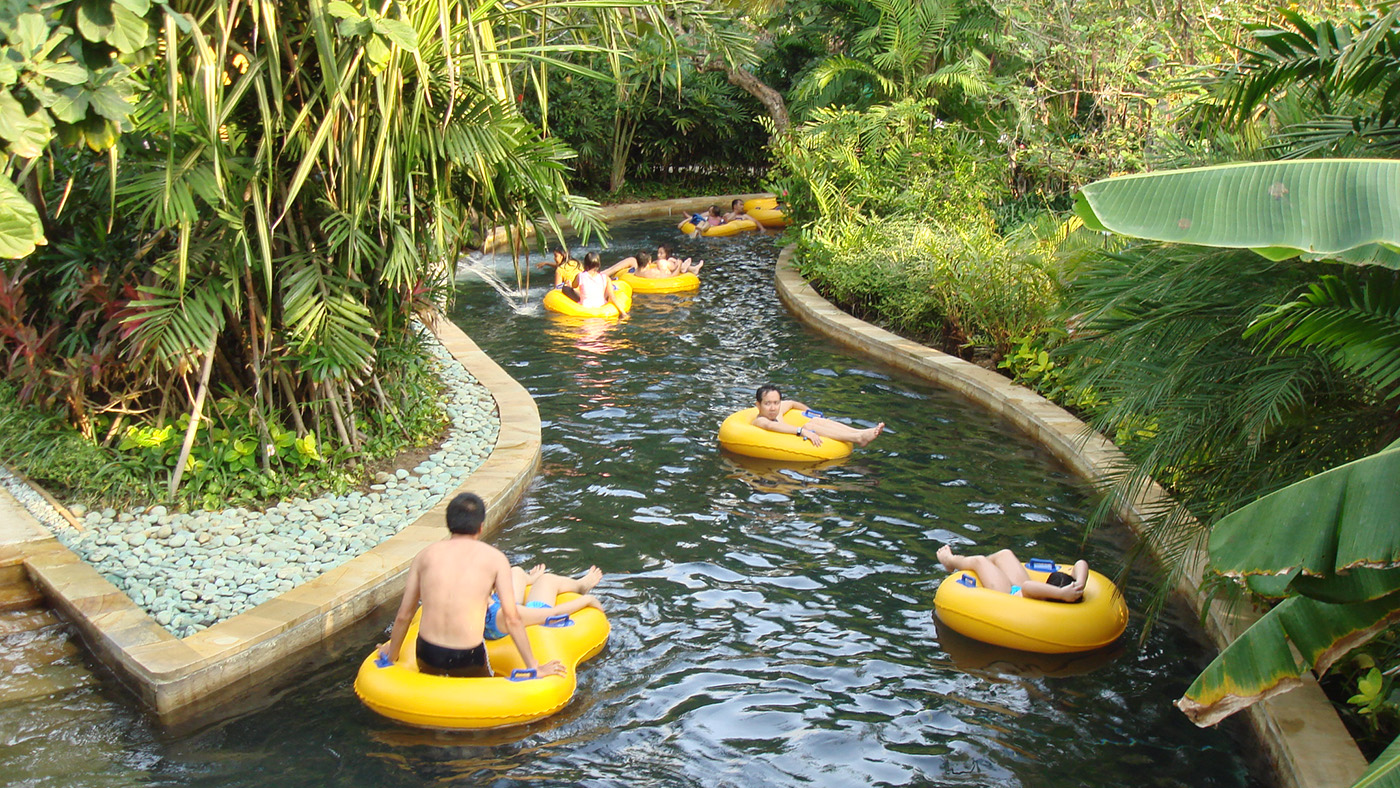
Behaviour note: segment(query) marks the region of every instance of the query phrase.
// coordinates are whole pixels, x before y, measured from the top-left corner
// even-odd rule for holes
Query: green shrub
[[[908,100],[861,111],[824,109],[816,112],[813,120],[795,129],[791,135],[774,137],[773,146],[777,161],[770,175],[770,189],[786,196],[792,221],[800,225],[859,217],[868,218],[906,216],[946,225],[983,222],[988,214],[987,205],[1002,196],[1006,165],[980,139],[957,124],[937,120],[932,102]]]
[[[344,492],[364,482],[367,464],[394,456],[408,448],[427,446],[443,432],[442,385],[417,335],[407,335],[394,343],[378,347],[376,372],[384,387],[384,401],[371,392],[359,392],[354,423],[364,438],[360,453],[353,453],[338,444],[327,450],[314,428],[299,436],[279,426],[281,413],[265,420],[267,432],[261,435],[251,397],[226,391],[206,404],[175,505],[214,509],[236,505],[257,506],[279,498]],[[0,401],[10,404],[0,411],[0,459],[71,503],[124,507],[164,501],[169,473],[176,465],[189,421],[187,413],[168,423],[114,421],[100,416],[91,426],[95,440],[86,439],[64,416],[33,405],[20,405],[15,385],[0,381]]]
[[[112,452],[85,438],[69,424],[65,414],[48,410],[37,405],[19,405],[18,388],[12,382],[0,381],[0,402],[7,403],[0,411],[0,462],[24,474],[47,489],[62,493],[77,490],[85,490],[84,502],[110,500],[124,503],[153,496],[155,488],[125,467]]]
[[[1048,331],[1058,302],[1058,290],[1041,246],[1030,241],[1010,240],[996,233],[988,216],[981,221],[943,227],[903,217],[879,222],[858,220],[814,225],[803,232],[799,268],[824,295],[863,317],[869,317],[899,333],[925,341],[931,341],[953,351],[973,349],[999,357],[1011,352],[1018,339]]]

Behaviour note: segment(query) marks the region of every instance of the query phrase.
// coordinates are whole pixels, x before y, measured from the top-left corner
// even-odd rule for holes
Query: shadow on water
[[[1099,653],[1050,657],[998,650],[944,633],[931,620],[932,594],[943,577],[934,553],[943,542],[978,551],[1010,546],[1030,556],[1084,556],[1111,573],[1122,536],[1109,533],[1081,540],[1090,501],[1080,483],[1007,425],[951,395],[834,348],[790,318],[772,293],[773,237],[750,235],[727,240],[680,240],[669,222],[619,226],[604,263],[665,241],[707,262],[698,293],[638,297],[629,320],[580,322],[561,319],[536,308],[544,290],[537,281],[526,309],[512,309],[486,284],[465,283],[452,318],[536,398],[543,419],[544,465],[512,523],[493,540],[518,563],[546,562],[555,571],[578,572],[595,563],[609,573],[598,590],[614,626],[609,648],[581,668],[578,697],[555,718],[518,730],[468,735],[414,730],[375,716],[350,691],[355,669],[393,617],[386,609],[349,636],[359,644],[265,708],[183,736],[157,732],[129,703],[88,692],[22,712],[0,708],[0,723],[22,722],[25,732],[8,736],[0,767],[8,774],[37,774],[36,759],[83,754],[32,785],[583,785],[748,786],[758,785],[1251,786],[1239,728],[1198,730],[1171,706],[1209,655],[1180,615],[1144,635],[1135,615],[1122,642]],[[767,382],[838,419],[860,426],[886,421],[887,434],[843,461],[807,467],[769,465],[720,452],[717,425]],[[1146,592],[1129,588],[1129,607],[1141,606]]]

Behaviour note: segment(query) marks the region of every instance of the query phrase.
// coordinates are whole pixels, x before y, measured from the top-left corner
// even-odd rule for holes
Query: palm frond
[[[1168,549],[1165,555],[1182,555],[1171,549],[1199,543],[1207,526],[1238,506],[1373,449],[1359,435],[1381,435],[1393,414],[1351,376],[1317,353],[1299,347],[1261,354],[1255,339],[1243,336],[1250,323],[1311,281],[1313,268],[1269,262],[1247,252],[1147,245],[1090,257],[1066,291],[1067,308],[1074,316],[1075,334],[1055,355],[1065,363],[1072,385],[1093,390],[1103,403],[1090,414],[1090,425],[1117,442],[1134,465],[1113,480],[1113,495],[1127,498],[1150,476],[1175,496],[1147,527],[1144,540]]]
[[[1309,285],[1307,292],[1255,320],[1246,335],[1259,333],[1275,348],[1314,348],[1324,353],[1340,368],[1365,379],[1388,400],[1400,395],[1400,278],[1395,271],[1352,268],[1335,275],[1328,275]]]

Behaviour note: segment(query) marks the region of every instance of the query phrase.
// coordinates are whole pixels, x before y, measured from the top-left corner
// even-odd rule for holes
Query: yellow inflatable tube
[[[1013,596],[983,587],[973,571],[957,571],[943,581],[935,595],[935,609],[939,619],[957,632],[980,641],[1013,649],[1051,654],[1087,651],[1105,646],[1116,640],[1125,630],[1128,616],[1125,601],[1113,583],[1100,573],[1090,570],[1083,598],[1075,604]],[[1043,582],[1051,571],[1071,572],[1073,567],[1033,558],[1026,566],[1030,579]]]
[[[775,197],[750,199],[745,202],[745,213],[765,227],[779,228],[788,225],[788,220],[784,212],[778,208],[778,202]]]
[[[851,454],[851,443],[823,437],[820,447],[795,435],[775,432],[755,426],[750,422],[759,414],[756,406],[733,413],[720,426],[718,438],[722,447],[734,453],[754,458],[795,462],[814,462],[841,458]],[[797,410],[789,410],[781,416],[786,423],[799,427],[810,421],[810,417]]]
[[[620,313],[615,305],[609,301],[600,307],[584,307],[556,288],[547,292],[543,300],[544,307],[551,311],[569,316],[591,318],[619,318]],[[613,284],[615,298],[629,312],[632,305],[632,288],[625,282],[615,282]]]
[[[558,658],[566,668],[565,675],[534,678],[510,675],[524,667],[510,637],[486,643],[494,678],[452,678],[419,673],[416,664],[416,643],[420,616],[415,614],[396,662],[383,664],[376,649],[363,661],[354,684],[355,693],[370,709],[393,720],[421,727],[447,729],[489,729],[525,724],[547,717],[561,710],[575,694],[577,664],[597,654],[606,643],[611,627],[602,611],[589,607],[562,618],[567,624],[551,619],[549,624],[526,628],[534,655],[540,664]],[[560,603],[578,595],[559,594]]]
[[[708,227],[699,234],[708,237],[718,237],[731,236],[742,232],[758,230],[759,225],[755,220],[737,219],[715,227]],[[681,231],[688,235],[695,233],[695,226],[691,221],[687,221],[680,226]]]
[[[626,271],[617,274],[617,281],[623,282],[630,286],[635,293],[655,293],[660,294],[682,292],[698,289],[701,282],[696,274],[687,272],[671,277],[655,278],[641,277]]]

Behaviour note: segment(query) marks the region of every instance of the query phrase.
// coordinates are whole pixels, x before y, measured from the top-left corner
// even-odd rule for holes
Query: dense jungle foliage
[[[977,361],[987,360],[1080,412],[1120,444],[1129,459],[1104,507],[1151,476],[1173,493],[1169,505],[1154,513],[1143,543],[1169,559],[1157,586],[1165,596],[1196,550],[1209,550],[1211,572],[1248,581],[1249,592],[1281,602],[1190,687],[1181,708],[1204,725],[1219,719],[1234,696],[1257,701],[1303,671],[1336,666],[1338,700],[1352,710],[1356,729],[1371,729],[1373,757],[1394,736],[1397,722],[1395,597],[1395,477],[1400,433],[1395,394],[1400,375],[1400,311],[1394,171],[1371,159],[1342,170],[1358,190],[1375,181],[1377,201],[1309,217],[1389,244],[1359,254],[1340,247],[1330,256],[1220,248],[1259,245],[1216,238],[1193,246],[1150,240],[1180,237],[1181,226],[1115,235],[1087,231],[1069,209],[1072,190],[1109,176],[1190,166],[1311,157],[1394,157],[1400,117],[1400,12],[1393,3],[1369,8],[1321,4],[1277,10],[1218,6],[1197,19],[1165,6],[993,3],[1000,24],[987,26],[980,4],[894,1],[853,19],[850,47],[812,69],[796,93],[827,100],[774,142],[773,188],[785,194],[798,221],[799,266],[822,291],[857,314]],[[1270,195],[1305,204],[1311,196],[1281,171]],[[1262,225],[1225,201],[1211,207],[1241,228]],[[1400,766],[1400,748],[1379,755],[1373,773],[1386,776]],[[1289,531],[1265,522],[1283,511],[1302,512]],[[1159,212],[1168,219],[1191,211],[1166,201]]]
[[[443,416],[416,412],[428,365],[412,326],[449,299],[457,260],[495,226],[518,232],[538,219],[546,230],[561,216],[585,232],[601,230],[590,201],[573,195],[565,178],[573,151],[523,116],[514,98],[545,59],[614,51],[591,40],[621,40],[639,29],[662,30],[663,3],[478,6],[458,2],[253,4],[206,0],[157,4],[144,0],[36,1],[7,3],[0,12],[7,64],[0,72],[0,131],[9,178],[0,180],[0,248],[10,259],[0,267],[0,340],[7,378],[19,402],[69,425],[94,450],[73,453],[106,469],[95,475],[64,467],[39,436],[6,452],[6,459],[73,498],[107,495],[115,502],[262,500],[346,483],[342,466],[429,441],[440,431]],[[579,79],[610,79],[607,74],[579,66]]]

